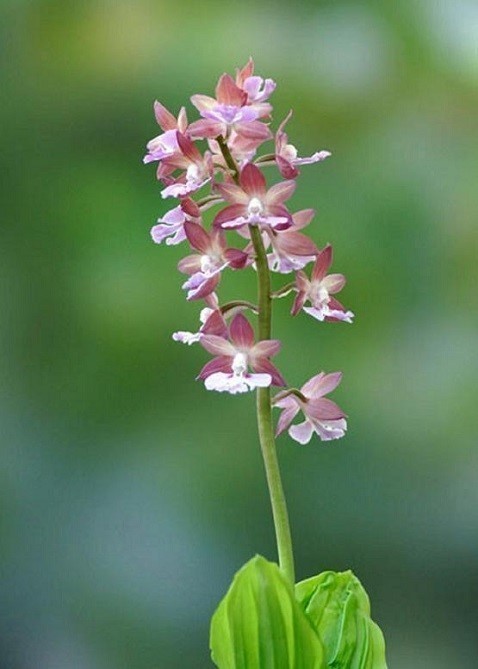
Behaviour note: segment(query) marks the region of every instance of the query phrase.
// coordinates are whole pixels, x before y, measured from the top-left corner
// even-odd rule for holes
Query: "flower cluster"
[[[254,75],[254,64],[251,58],[234,76],[223,74],[216,85],[215,97],[199,94],[190,97],[201,118],[189,123],[184,106],[176,116],[156,101],[153,110],[162,132],[148,143],[144,163],[157,162],[157,178],[162,184],[161,194],[164,199],[173,198],[178,202],[151,229],[153,242],[169,245],[188,244],[192,252],[179,261],[178,270],[187,276],[183,286],[188,301],[203,302],[198,332],[177,331],[172,339],[191,345],[197,342],[213,357],[198,374],[207,389],[234,394],[271,386],[286,387],[283,376],[270,360],[280,349],[280,341],[267,338],[257,341],[247,313],[260,314],[257,306],[242,300],[221,304],[217,292],[222,273],[248,269],[259,270],[258,243],[264,252],[265,272],[293,275],[293,280],[269,296],[282,297],[295,292],[291,312],[294,317],[301,311],[320,321],[352,321],[353,315],[334,296],[346,285],[343,274],[328,273],[332,262],[332,247],[327,245],[321,249],[301,231],[313,220],[314,210],[291,211],[287,203],[294,193],[300,166],[320,162],[330,156],[329,151],[319,151],[308,157],[301,158],[285,132],[288,114],[274,135],[270,127],[272,108],[269,99],[276,86],[275,81]],[[346,431],[345,415],[335,403],[325,398],[340,382],[341,373],[326,374],[322,372],[309,380],[300,390],[293,388],[280,391],[271,403],[282,410],[277,427],[277,434],[288,428],[290,436],[300,443],[307,443],[314,432],[323,440],[340,438]],[[263,171],[270,166],[275,167],[281,180],[269,187]],[[291,425],[299,410],[303,413],[306,422]],[[259,149],[268,141],[273,152],[258,155]],[[214,208],[211,225],[206,226],[206,212]],[[303,269],[313,263],[310,278]]]

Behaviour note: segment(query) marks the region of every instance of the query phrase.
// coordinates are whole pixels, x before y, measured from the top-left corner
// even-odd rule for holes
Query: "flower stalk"
[[[257,389],[257,399],[256,403],[259,438],[272,510],[279,562],[279,566],[291,583],[295,584],[295,570],[289,516],[280,471],[274,435],[270,387]],[[270,275],[266,253],[259,228],[255,225],[249,225],[249,230],[254,250],[258,281],[258,332],[260,340],[267,340],[271,338],[272,325],[272,304]],[[234,176],[234,180],[238,183],[239,170],[227,146],[221,136],[217,140],[225,161]]]
[[[295,584],[295,571],[289,518],[277,455],[273,426],[270,387],[257,389],[257,416],[259,436],[272,509],[280,567],[291,583]],[[258,277],[259,333],[259,339],[269,339],[271,335],[271,300],[270,277],[266,254],[259,229],[253,225],[249,227],[256,256],[256,264]]]

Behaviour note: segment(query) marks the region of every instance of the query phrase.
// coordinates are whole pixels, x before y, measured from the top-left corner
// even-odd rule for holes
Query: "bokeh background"
[[[0,447],[1,547],[1,669],[176,669],[209,667],[208,620],[237,568],[257,551],[274,560],[274,536],[255,426],[252,396],[229,397],[207,393],[193,378],[208,357],[202,349],[173,343],[171,331],[196,327],[199,306],[185,303],[175,267],[182,250],[152,245],[148,230],[171,205],[161,200],[153,168],[141,165],[145,142],[157,133],[151,106],[156,97],[175,111],[195,92],[212,93],[217,77],[255,56],[258,73],[276,78],[275,123],[294,107],[289,133],[303,156],[325,147],[334,153],[326,163],[304,168],[292,206],[318,209],[310,231],[318,244],[335,244],[335,268],[349,277],[342,301],[356,312],[356,324],[319,324],[303,315],[291,320],[289,298],[277,304],[274,333],[286,342],[277,362],[293,385],[321,370],[344,370],[344,381],[334,396],[350,416],[346,440],[302,447],[282,436],[279,452],[290,509],[299,579],[326,569],[353,569],[365,584],[386,639],[390,669],[475,669],[478,665],[478,489],[477,413],[478,7],[473,0],[324,1],[259,3],[135,1],[3,0],[0,8],[2,221],[0,225],[1,365]],[[224,280],[225,295],[253,297],[255,277],[236,274]]]

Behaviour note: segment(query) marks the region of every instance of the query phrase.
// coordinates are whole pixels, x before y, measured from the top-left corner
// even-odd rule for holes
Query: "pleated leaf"
[[[325,651],[327,666],[336,669],[387,669],[383,634],[377,624],[373,622],[370,616],[370,604],[368,596],[360,582],[351,571],[339,573],[329,571],[296,584],[296,598],[321,638]]]
[[[219,669],[326,669],[322,644],[317,633],[302,610],[295,598],[293,589],[276,565],[257,555],[242,567],[236,575],[229,589],[212,618],[210,640],[212,658]]]

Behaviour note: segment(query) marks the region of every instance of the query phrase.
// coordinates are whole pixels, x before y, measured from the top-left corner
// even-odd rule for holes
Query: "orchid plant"
[[[322,669],[326,667],[381,669],[386,667],[383,635],[371,619],[368,597],[353,572],[326,572],[296,584],[289,520],[274,438],[287,430],[292,439],[304,445],[313,438],[328,442],[343,437],[347,429],[346,415],[334,401],[326,397],[341,383],[341,372],[317,372],[299,388],[288,386],[280,370],[270,361],[281,349],[281,342],[271,336],[272,301],[295,294],[291,307],[292,317],[302,312],[321,322],[352,323],[354,314],[334,297],[346,285],[343,274],[329,273],[332,262],[332,246],[321,248],[301,231],[313,220],[313,209],[291,212],[287,204],[295,190],[300,166],[322,162],[332,154],[324,149],[302,159],[284,131],[291,111],[274,134],[270,127],[272,107],[268,99],[277,86],[273,80],[255,75],[252,58],[233,77],[223,73],[217,84],[214,97],[196,94],[190,100],[201,116],[190,124],[183,106],[176,117],[157,100],[153,108],[161,133],[148,142],[144,163],[157,163],[157,178],[162,184],[161,196],[177,202],[150,230],[154,243],[189,246],[192,252],[180,260],[177,269],[187,277],[182,286],[188,300],[203,303],[197,332],[176,331],[172,339],[190,345],[199,343],[212,357],[197,374],[207,390],[234,394],[256,391],[258,432],[269,490],[278,551],[278,565],[257,555],[238,572],[212,619],[210,642],[213,662],[221,669]],[[256,271],[258,290],[257,304],[239,299],[222,304],[218,292],[223,271]],[[271,272],[293,277],[277,291],[271,289]],[[280,180],[268,187],[264,171],[274,165]],[[257,154],[263,145],[273,141],[273,153]],[[272,408],[281,409],[274,431]],[[257,321],[257,338],[250,320]],[[293,422],[301,412],[302,422]],[[213,219],[208,230],[206,218]],[[214,208],[214,217],[205,214]],[[311,265],[310,279],[305,269]]]

